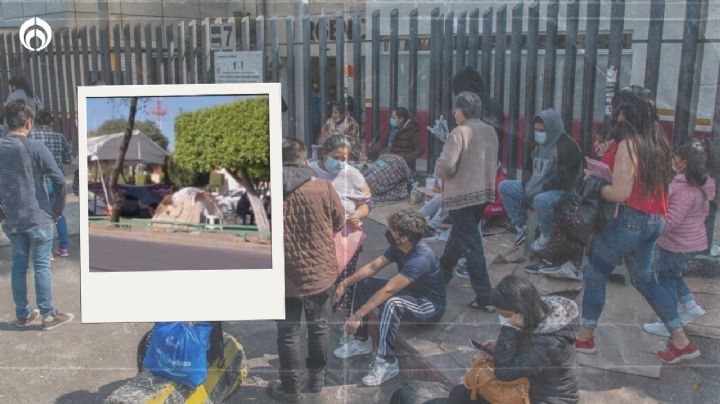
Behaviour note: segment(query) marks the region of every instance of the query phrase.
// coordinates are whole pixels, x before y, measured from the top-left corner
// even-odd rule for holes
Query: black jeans
[[[487,271],[481,235],[478,229],[478,225],[482,217],[485,205],[484,204],[448,211],[453,225],[440,261],[447,281],[452,277],[453,270],[463,252],[467,260],[471,285],[476,295],[476,299],[480,304],[490,305],[492,286]]]
[[[301,319],[304,310],[308,334],[308,356],[306,360],[306,368],[312,371],[322,371],[327,364],[328,334],[328,319],[331,307],[331,299],[335,287],[331,287],[318,295],[299,298],[285,297],[286,319],[277,321],[278,335],[277,342],[280,366],[280,377],[284,392],[299,392],[298,382],[300,373],[300,341]]]
[[[448,401],[449,404],[484,404],[490,403],[481,396],[479,394],[474,401],[471,398],[471,392],[462,383],[453,387],[449,394]]]

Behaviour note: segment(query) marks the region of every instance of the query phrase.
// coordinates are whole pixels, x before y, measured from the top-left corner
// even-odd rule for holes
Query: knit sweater
[[[709,211],[709,203],[715,196],[715,180],[709,177],[703,187],[698,187],[688,182],[684,175],[679,175],[674,178],[669,187],[669,207],[665,223],[664,232],[658,240],[657,245],[665,250],[676,253],[683,253],[703,251],[707,248],[707,235],[704,221]]]

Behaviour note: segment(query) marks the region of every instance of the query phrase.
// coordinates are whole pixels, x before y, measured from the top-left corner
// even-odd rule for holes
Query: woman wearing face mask
[[[364,161],[365,157],[362,151],[362,146],[360,140],[359,125],[355,119],[349,114],[346,111],[344,103],[333,102],[331,105],[331,115],[323,126],[318,140],[318,144],[323,145],[328,138],[334,134],[339,133],[344,135],[350,143],[349,156],[349,161]]]
[[[409,111],[403,107],[398,107],[393,111],[389,122],[391,129],[389,133],[383,138],[373,145],[368,155],[371,160],[375,160],[379,155],[384,153],[398,155],[404,158],[411,170],[415,172],[415,161],[424,153],[425,148],[422,142],[419,126],[415,121],[410,118]]]
[[[357,228],[362,226],[362,221],[370,212],[372,200],[370,190],[363,176],[359,170],[348,164],[351,147],[351,142],[341,134],[333,134],[323,144],[320,153],[320,159],[309,164],[319,178],[331,182],[339,197],[346,213],[346,221],[349,226]],[[358,256],[363,248],[360,247],[341,274],[341,280],[355,273]],[[343,302],[344,309],[349,313],[352,291],[349,287],[345,294],[347,302]]]
[[[578,323],[579,311],[577,304],[572,300],[558,296],[547,296],[541,297],[532,284],[526,279],[511,275],[506,277],[497,284],[492,294],[492,301],[499,313],[501,328],[497,341],[487,341],[482,345],[494,354],[494,375],[497,380],[507,382],[526,377],[530,382],[530,403],[576,404],[579,400],[577,380],[572,368],[575,363],[573,342]],[[478,394],[475,400],[471,400],[471,390],[463,384],[454,387],[451,392],[449,402],[453,404],[471,403],[479,404],[488,402]]]

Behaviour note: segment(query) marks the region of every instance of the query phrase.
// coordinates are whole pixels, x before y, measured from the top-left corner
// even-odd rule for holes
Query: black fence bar
[[[302,110],[304,127],[302,139],[305,143],[308,150],[314,139],[315,135],[312,131],[311,118],[312,90],[311,48],[311,32],[310,17],[307,13],[307,8],[305,5],[301,19],[301,23],[303,43],[302,48],[302,70],[303,106]]]
[[[197,52],[198,46],[197,48],[198,31],[197,20],[192,19],[189,23],[188,53],[189,63],[189,82],[194,84],[198,82],[198,73]]]
[[[22,58],[20,53],[21,51],[21,47],[19,41],[19,34],[13,34],[11,38],[11,44],[13,51],[13,65],[15,69],[15,76],[19,77],[24,76],[24,72],[22,68]]]
[[[650,6],[650,16],[648,32],[648,39],[645,70],[644,86],[651,91],[656,97],[659,78],[661,52],[665,13],[665,0],[654,0]]]
[[[175,54],[175,47],[174,28],[172,24],[168,24],[165,28],[164,32],[166,39],[167,56],[165,64],[165,80],[164,84],[175,84],[176,68],[177,58]]]
[[[123,28],[123,37],[124,53],[125,61],[124,84],[133,84],[133,66],[132,59],[131,32],[129,24],[125,24]],[[120,64],[118,60],[118,62],[118,67]]]
[[[336,29],[335,33],[336,39],[336,75],[337,73],[336,82],[336,101],[342,103],[347,106],[344,97],[344,69],[345,65],[344,54],[345,22],[344,15],[341,11],[336,14]]]
[[[112,73],[111,60],[110,51],[111,53],[110,42],[110,33],[108,28],[101,28],[99,32],[100,39],[99,42],[100,53],[101,53],[102,66],[101,70],[103,74],[103,79],[106,84],[115,84]]]
[[[398,72],[399,68],[398,63],[399,55],[399,12],[397,7],[390,12],[390,47],[389,70],[390,74],[389,81],[389,107],[390,111],[394,110],[397,106],[398,102]]]
[[[675,118],[673,136],[673,145],[681,144],[688,136],[692,136],[695,128],[694,122],[690,122],[691,116],[690,111],[691,107],[695,68],[697,55],[697,41],[699,37],[699,29],[701,10],[701,0],[688,0],[686,4],[686,14],[683,33],[683,41],[680,62],[680,70],[678,80],[678,87],[675,111]]]
[[[256,19],[255,49],[262,52],[262,67],[264,83],[268,81],[268,77],[265,76],[266,66],[266,53],[265,30],[265,20],[264,16],[260,15]]]
[[[625,4],[625,0],[613,0],[611,6],[611,19],[609,41],[609,49],[607,70],[606,83],[606,91],[604,116],[605,122],[609,122],[611,117],[611,102],[614,95],[618,90],[620,86],[622,53],[623,49],[623,43]]]
[[[104,76],[100,73],[100,57],[98,43],[98,34],[96,26],[91,26],[89,31],[90,49],[90,56],[92,63],[92,72],[90,82],[94,83],[101,79],[104,80]]]
[[[201,62],[200,64],[202,71],[198,78],[200,83],[210,83],[211,65],[210,61],[211,53],[209,41],[210,37],[209,29],[210,21],[208,18],[203,19],[200,27],[201,31],[200,38],[201,38],[200,45],[201,48],[200,53]]]
[[[155,29],[155,62],[156,80],[157,84],[164,84],[167,76],[164,75],[165,71],[165,61],[163,55],[165,46],[164,39],[164,30],[162,26],[156,26]],[[208,69],[208,73],[210,73],[212,69]]]
[[[504,93],[506,50],[507,24],[507,6],[503,5],[498,10],[496,14],[495,54],[495,65],[493,78],[494,86],[494,97],[497,103],[504,109],[505,101]]]
[[[45,108],[50,110],[54,117],[54,124],[57,125],[59,121],[58,113],[57,88],[57,81],[55,73],[56,64],[53,59],[53,46],[48,46],[43,52],[44,65],[45,73],[49,79],[47,89],[48,97],[45,101]]]
[[[179,69],[178,70],[177,82],[180,84],[184,84],[187,83],[187,67],[186,44],[186,22],[182,21],[176,25],[176,34],[178,50],[177,57]],[[136,50],[136,56],[138,53],[136,48]],[[138,83],[140,82],[138,77]]]
[[[329,101],[328,98],[328,86],[326,77],[327,69],[327,57],[328,27],[327,16],[323,13],[319,18],[318,22],[319,26],[319,80],[321,104],[320,111],[321,127],[325,123],[328,117],[328,111],[327,106]]]
[[[559,4],[558,0],[551,0],[547,8],[547,20],[545,40],[544,68],[543,83],[543,109],[554,108],[557,50],[558,24]]]
[[[113,75],[113,83],[117,85],[123,84],[122,70],[121,65],[121,51],[122,53],[121,40],[120,27],[117,23],[113,27],[113,33],[112,31],[113,38],[112,47],[112,51],[114,58],[114,63],[112,63]]]
[[[515,5],[512,9],[512,17],[511,50],[509,88],[509,121],[508,144],[508,178],[513,179],[517,177],[517,143],[521,132],[519,124],[520,108],[521,61],[522,53],[523,31],[523,10],[524,6],[522,2]]]
[[[18,70],[18,75],[24,78],[29,82],[32,82],[28,76],[26,66],[26,49],[21,44],[19,38],[19,34],[15,34],[13,37],[13,41],[15,49],[15,53],[17,58],[17,62],[19,71]]]
[[[279,73],[279,54],[278,31],[278,21],[276,16],[272,16],[270,19],[271,52],[271,82],[280,82]],[[322,44],[321,45],[321,52],[325,51],[324,50]],[[321,28],[321,37],[323,33]]]
[[[288,109],[287,113],[288,119],[288,138],[296,138],[296,118],[295,113],[296,109],[295,96],[295,68],[294,45],[295,41],[294,30],[294,17],[290,15],[286,17],[287,69],[287,84],[286,88],[287,96],[287,102],[286,102]]]
[[[9,77],[8,76],[8,63],[6,59],[7,54],[5,38],[5,34],[0,33],[0,95],[2,100],[7,99],[8,84]]]
[[[444,38],[445,38],[443,50],[443,64],[442,68],[443,74],[441,74],[442,80],[442,111],[446,119],[449,119],[452,113],[452,96],[453,98],[452,84],[454,51],[453,47],[454,41],[454,12],[450,12],[445,15],[444,24]]]
[[[144,28],[145,38],[144,36],[145,44],[145,68],[143,74],[143,84],[157,84],[153,79],[152,67],[153,65],[152,59],[153,54],[152,41],[152,26],[148,23]]]
[[[8,70],[10,74],[10,78],[17,77],[17,66],[13,51],[12,34],[9,33],[5,35],[5,49],[7,53],[8,65]]]
[[[63,70],[62,39],[62,35],[56,35],[54,42],[54,59],[53,61],[56,65],[57,83],[59,107],[58,110],[60,120],[58,122],[56,114],[56,123],[59,123],[54,127],[59,128],[67,135],[67,125],[66,125],[68,113],[66,94],[66,82]]]
[[[73,77],[72,68],[72,55],[70,52],[70,34],[69,29],[65,29],[62,31],[63,47],[63,57],[65,73],[64,74],[64,79],[65,89],[67,96],[67,108],[68,114],[67,118],[63,123],[68,131],[64,132],[71,137],[73,145],[76,146],[77,142],[76,115],[77,110],[75,102],[75,96],[74,92],[76,87]]]
[[[442,54],[443,33],[442,18],[438,7],[431,11],[431,32],[430,45],[431,49],[430,60],[430,78],[437,78],[440,70]],[[434,120],[438,118],[441,113],[440,90],[441,92],[441,80],[437,79],[432,79],[428,85],[429,121],[430,126],[434,125]],[[439,141],[435,136],[428,132],[428,154],[427,173],[430,174],[434,173],[434,165],[442,146]]]
[[[526,159],[529,154],[534,132],[533,118],[537,113],[536,104],[538,59],[539,39],[539,3],[535,1],[529,5],[528,12],[527,56],[526,63],[525,111],[524,149],[523,154]]]
[[[379,134],[379,117],[380,99],[379,95],[380,91],[380,79],[379,75],[380,65],[380,10],[374,10],[372,14],[372,55],[371,64],[372,86],[372,140],[373,144],[377,142]]]
[[[241,26],[242,30],[241,41],[243,51],[250,51],[250,21],[248,16],[241,18]]]
[[[90,85],[92,80],[91,78],[90,65],[90,58],[88,42],[88,27],[82,27],[79,32],[81,60],[81,64],[83,68],[83,85]]]
[[[574,96],[577,50],[577,38],[579,22],[579,0],[569,0],[567,8],[567,27],[565,41],[565,53],[563,73],[562,117],[564,121],[564,125],[569,134],[572,130],[574,114]]]
[[[418,9],[414,8],[410,13],[409,28],[409,72],[408,95],[409,99],[408,108],[412,116],[416,118],[417,110],[417,106],[418,88],[417,84],[418,68],[418,50],[419,46],[418,29]]]
[[[469,18],[468,49],[467,64],[472,66],[478,69],[479,65],[478,64],[479,35],[479,8],[475,8],[470,14]]]
[[[362,40],[362,33],[361,20],[362,16],[360,12],[356,11],[353,15],[353,65],[354,69],[353,76],[353,97],[355,101],[354,106],[355,110],[354,113],[359,125],[360,136],[364,144],[365,135],[364,130],[364,115],[363,111],[364,105],[364,101],[362,89]]]
[[[48,72],[48,47],[46,49],[38,53],[38,67],[39,73],[41,77],[42,86],[43,106],[46,109],[52,110],[52,101],[53,95],[51,92],[50,84],[50,80]]]
[[[591,151],[592,135],[592,126],[594,119],[594,114],[595,104],[594,100],[597,75],[597,63],[598,38],[600,10],[600,0],[589,0],[587,11],[584,60],[583,91],[582,107],[580,125],[580,143],[581,149],[585,155],[589,155]]]
[[[463,10],[458,17],[457,26],[457,51],[455,67],[456,72],[462,68],[466,65],[467,32],[467,13]]]
[[[39,97],[43,97],[42,92],[42,81],[39,66],[40,62],[38,56],[38,52],[34,51],[31,55],[31,72],[33,76],[34,88],[35,94]],[[76,78],[79,74],[79,67],[76,71]],[[79,52],[75,51],[73,55],[77,56]],[[73,31],[76,35],[77,32],[74,28]],[[77,45],[77,40],[72,44]],[[75,63],[75,66],[78,66],[78,63]],[[75,41],[77,38],[75,35]]]
[[[493,8],[489,7],[483,14],[483,30],[482,41],[481,68],[480,70],[483,83],[490,92],[492,83],[491,80],[492,58],[493,37],[492,22],[493,12]]]
[[[73,28],[71,32],[72,41],[72,50],[73,60],[74,70],[73,68],[75,84],[77,86],[86,85],[82,79],[82,68],[88,65],[83,66],[80,62],[79,34],[79,33],[77,28]],[[34,60],[37,61],[37,56]]]

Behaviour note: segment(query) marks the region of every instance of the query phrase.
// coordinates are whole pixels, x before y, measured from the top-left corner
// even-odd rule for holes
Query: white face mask
[[[509,318],[505,317],[501,315],[499,315],[499,321],[501,326],[503,326],[508,325],[509,321]]]
[[[535,135],[535,141],[539,144],[543,144],[546,142],[547,136],[546,132],[537,132],[536,130]]]

